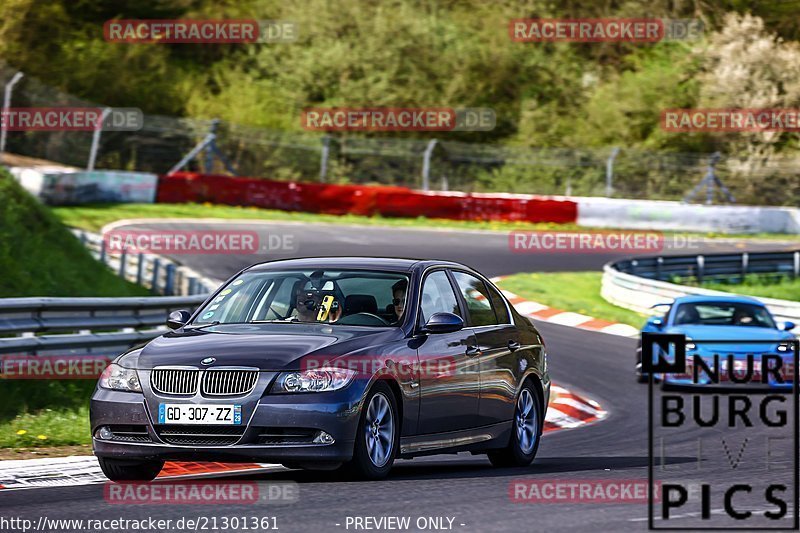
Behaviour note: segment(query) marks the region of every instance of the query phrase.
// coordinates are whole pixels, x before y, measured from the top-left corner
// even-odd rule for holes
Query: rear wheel
[[[157,477],[164,465],[164,461],[153,460],[149,461],[134,461],[100,457],[98,459],[101,469],[107,478],[113,481],[151,481]]]
[[[353,459],[344,466],[345,471],[352,476],[362,479],[380,479],[389,474],[399,446],[400,425],[396,400],[389,386],[382,382],[378,382],[371,389],[366,399],[356,435]]]
[[[535,389],[530,382],[526,382],[523,386],[518,397],[512,424],[512,434],[508,446],[502,449],[489,451],[488,457],[494,467],[502,467],[527,466],[532,462],[537,452],[543,426],[542,407],[542,402]]]

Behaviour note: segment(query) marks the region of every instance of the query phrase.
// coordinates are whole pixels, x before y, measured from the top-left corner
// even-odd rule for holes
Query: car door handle
[[[509,340],[511,341],[508,341],[508,347],[511,352],[513,352],[521,348],[521,344],[518,342],[513,340]]]
[[[468,357],[472,357],[483,354],[479,347],[475,346],[468,346],[466,349],[465,353]]]

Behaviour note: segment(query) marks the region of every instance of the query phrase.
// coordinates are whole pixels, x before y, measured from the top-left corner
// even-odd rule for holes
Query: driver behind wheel
[[[296,316],[300,322],[320,322],[333,323],[340,319],[342,313],[340,305],[334,294],[335,292],[332,283],[328,282],[321,288],[316,287],[311,281],[298,283],[295,289],[295,302]]]

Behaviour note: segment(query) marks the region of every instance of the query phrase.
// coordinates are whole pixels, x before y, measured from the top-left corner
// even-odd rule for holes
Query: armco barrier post
[[[800,252],[796,251],[795,251],[793,255],[793,277],[796,278],[800,276]]]
[[[741,273],[742,281],[743,283],[748,272],[749,256],[748,252],[743,252],[741,258]]]
[[[127,257],[127,252],[124,248],[120,256],[119,263],[119,268],[118,273],[119,277],[125,279],[126,275]]]
[[[158,279],[160,267],[160,260],[156,257],[153,262],[152,278],[151,287],[151,291],[154,295],[158,293]]]
[[[699,284],[703,282],[705,263],[705,259],[703,255],[698,255],[696,259],[697,269],[696,277]]]
[[[3,107],[2,110],[5,115],[8,111],[10,105],[13,88],[22,78],[25,75],[21,72],[17,72],[6,85],[4,91]],[[7,134],[6,125],[6,121],[0,121],[0,159],[4,153]]]
[[[138,285],[142,285],[144,269],[144,253],[139,253],[137,257],[137,267],[136,282]]]
[[[100,244],[99,261],[102,263],[106,263],[106,242],[105,238],[101,238]]]
[[[175,272],[175,265],[169,262],[166,266],[166,274],[164,290],[164,295],[169,296],[173,295],[174,290]]]

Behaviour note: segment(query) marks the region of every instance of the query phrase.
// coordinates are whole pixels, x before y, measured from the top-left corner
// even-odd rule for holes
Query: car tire
[[[508,445],[504,448],[488,452],[488,458],[494,467],[521,467],[530,465],[537,453],[541,437],[543,425],[543,402],[536,389],[530,381],[526,381],[519,393],[516,403],[512,425],[512,432]]]
[[[153,460],[147,461],[134,461],[100,457],[98,459],[101,469],[107,478],[112,481],[151,481],[156,478],[161,471],[164,465],[164,461]]]
[[[364,402],[354,444],[353,459],[343,465],[342,470],[347,477],[366,480],[375,480],[385,478],[391,469],[399,448],[400,424],[396,399],[390,387],[386,383],[378,381],[370,390]],[[385,450],[389,444],[390,448]]]
[[[638,383],[648,383],[648,377],[642,374],[642,352],[641,345],[638,345],[636,352],[636,363],[635,370],[636,378]]]

